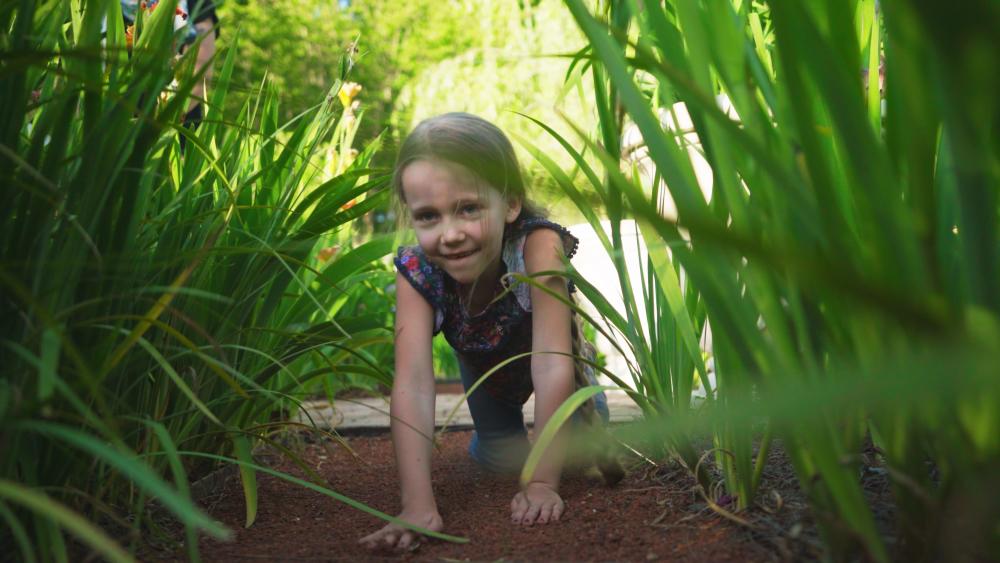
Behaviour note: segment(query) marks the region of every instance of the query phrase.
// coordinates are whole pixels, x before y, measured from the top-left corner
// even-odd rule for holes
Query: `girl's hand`
[[[531,482],[523,490],[516,494],[512,501],[511,506],[512,513],[511,518],[513,524],[518,525],[530,526],[535,523],[545,524],[551,521],[558,521],[565,510],[565,504],[554,487],[542,482]]]
[[[382,547],[398,550],[414,548],[418,545],[418,533],[395,524],[391,523],[358,541],[370,549],[376,549]],[[436,510],[410,512],[405,510],[397,517],[411,524],[436,532],[443,531],[443,521]]]

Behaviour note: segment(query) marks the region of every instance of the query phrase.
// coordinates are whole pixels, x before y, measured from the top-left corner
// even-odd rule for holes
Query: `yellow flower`
[[[342,86],[338,94],[340,100],[345,108],[350,106],[352,101],[362,89],[362,85],[352,82],[345,82]]]
[[[328,261],[334,257],[338,253],[340,249],[340,245],[335,245],[321,249],[317,254],[317,257],[320,262],[324,262]]]

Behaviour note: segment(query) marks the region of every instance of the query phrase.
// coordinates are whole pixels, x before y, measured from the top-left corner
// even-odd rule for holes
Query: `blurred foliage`
[[[218,44],[222,50],[233,44],[238,32],[240,37],[240,54],[235,65],[232,88],[236,91],[254,92],[260,88],[266,76],[281,92],[281,118],[285,121],[321,101],[320,97],[339,80],[341,59],[347,51],[352,35],[350,18],[333,2],[318,2],[314,0],[274,0],[252,1],[240,0],[225,2],[218,9],[221,30]]]
[[[918,0],[663,2],[565,0],[593,48],[588,52],[601,128],[596,140],[584,131],[561,141],[604,201],[612,233],[601,241],[615,265],[625,301],[622,312],[584,279],[574,279],[601,314],[598,329],[615,333],[636,359],[629,364],[630,393],[656,429],[652,447],[666,443],[693,469],[711,453],[720,476],[698,473],[707,505],[733,521],[755,506],[772,436],[781,439],[819,528],[828,561],[986,560],[1000,551],[1000,514],[995,501],[1000,453],[1000,358],[1000,176],[996,73],[981,70],[997,67],[1000,4],[986,0],[965,2],[960,10],[941,10]],[[860,475],[874,467],[886,473],[894,495],[893,532],[883,530]],[[637,229],[649,250],[644,273],[630,274],[623,261],[625,229]],[[544,150],[534,152],[597,229],[600,217]],[[703,356],[710,351],[717,383],[697,410],[690,407],[693,381],[709,372]],[[711,429],[714,449],[696,458],[691,430]],[[581,144],[602,155],[602,167],[592,171],[579,153]],[[712,347],[703,350],[698,336],[710,325]],[[631,298],[637,284],[643,299]]]
[[[597,126],[591,113],[593,92],[575,80],[566,81],[569,58],[561,56],[577,52],[586,42],[559,0],[495,2],[484,0],[460,0],[395,2],[388,0],[356,0],[347,5],[321,0],[231,0],[219,7],[223,30],[219,45],[227,45],[239,27],[242,45],[233,80],[236,89],[256,90],[266,75],[282,92],[282,119],[289,119],[319,101],[318,94],[329,89],[344,68],[340,60],[347,55],[350,79],[363,87],[361,109],[365,116],[357,137],[367,139],[388,129],[385,151],[375,156],[375,163],[391,165],[394,145],[418,120],[449,111],[467,111],[497,122],[508,134],[525,137],[554,154],[559,163],[569,168],[572,161],[559,152],[555,143],[514,112],[520,112],[558,124],[566,118],[587,130]],[[559,207],[546,175],[534,173],[539,168],[522,152],[522,162],[540,190],[535,198],[561,216],[580,217],[573,206]]]
[[[364,87],[364,109],[369,117],[358,136],[369,139],[385,127],[397,96],[404,84],[428,65],[466,49],[473,42],[476,14],[469,3],[456,0],[442,2],[374,0],[350,3],[346,8],[341,3],[321,0],[238,0],[224,3],[218,10],[224,31],[219,42],[223,46],[233,39],[235,29],[239,28],[243,45],[233,81],[241,88],[256,89],[266,75],[282,90],[282,117],[288,119],[316,103],[319,94],[328,90],[337,80],[345,66],[350,68],[350,78]]]

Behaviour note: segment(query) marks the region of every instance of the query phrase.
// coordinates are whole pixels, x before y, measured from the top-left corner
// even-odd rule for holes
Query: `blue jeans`
[[[531,448],[523,418],[523,406],[514,406],[496,399],[481,386],[468,396],[468,404],[475,428],[468,448],[470,456],[483,467],[493,472],[510,474],[519,472]],[[606,395],[602,392],[595,396],[596,410],[606,425],[609,419],[609,413]],[[459,361],[460,370],[463,386],[467,391],[481,375],[470,373],[463,362]],[[571,420],[577,424],[581,423],[579,413],[575,413]],[[591,384],[597,384],[592,375],[588,374]]]

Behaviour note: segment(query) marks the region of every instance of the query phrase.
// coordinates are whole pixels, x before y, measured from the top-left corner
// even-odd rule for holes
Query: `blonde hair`
[[[394,167],[393,184],[398,200],[405,203],[402,181],[403,172],[408,165],[420,160],[434,160],[459,165],[506,198],[520,200],[523,213],[536,216],[544,216],[545,212],[528,200],[524,177],[512,144],[508,138],[497,126],[482,118],[468,113],[451,112],[424,120],[408,135],[402,144]]]

